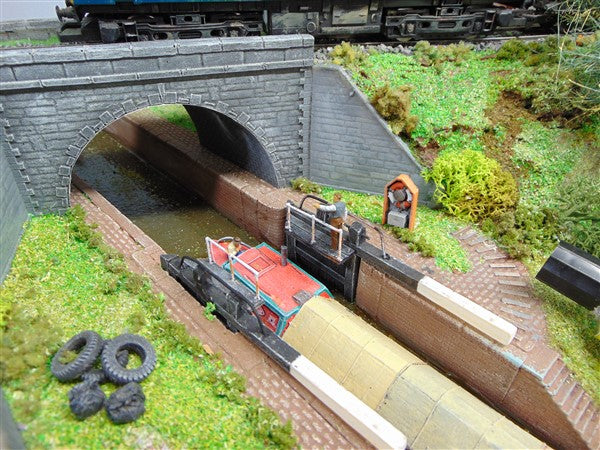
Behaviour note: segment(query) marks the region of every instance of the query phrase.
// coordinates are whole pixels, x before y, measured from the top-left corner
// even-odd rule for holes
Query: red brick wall
[[[516,421],[521,423],[537,436],[554,446],[561,448],[587,448],[586,444],[573,427],[540,380],[517,359],[511,361],[498,347],[481,337],[456,318],[442,310],[415,292],[406,288],[363,261],[360,270],[356,299],[357,305],[402,342],[431,362],[454,375],[469,388],[479,393],[494,406],[503,410]]]
[[[198,162],[178,149],[158,139],[127,118],[124,118],[111,124],[106,130],[132,151],[140,155],[143,159],[175,179],[187,188],[199,194],[214,208],[239,226],[244,228],[257,239],[266,241],[277,248],[284,243],[285,201],[285,194],[250,173],[242,171],[226,161],[212,156]]]

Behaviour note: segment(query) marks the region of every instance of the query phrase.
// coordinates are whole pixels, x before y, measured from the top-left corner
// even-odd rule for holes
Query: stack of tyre
[[[132,422],[145,413],[145,396],[139,383],[148,377],[156,365],[156,354],[151,344],[142,336],[131,334],[123,334],[111,340],[105,340],[96,332],[87,330],[76,335],[61,347],[51,362],[51,373],[62,382],[81,381],[68,392],[70,408],[77,417],[82,420],[95,414],[104,407],[111,422],[119,424]],[[122,386],[107,398],[99,385],[109,382]],[[131,353],[138,355],[142,361],[139,367],[128,369],[129,357]],[[69,352],[77,352],[76,357],[68,362],[64,362]],[[100,359],[101,368],[94,367]]]

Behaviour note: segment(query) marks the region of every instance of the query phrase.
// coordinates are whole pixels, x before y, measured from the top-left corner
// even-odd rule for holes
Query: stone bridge
[[[29,211],[35,213],[63,210],[68,207],[71,172],[75,162],[89,141],[107,125],[128,113],[151,105],[182,104],[195,116],[210,124],[198,129],[209,130],[217,138],[208,143],[228,142],[228,156],[242,166],[275,185],[282,186],[284,182],[302,173],[305,132],[310,108],[310,80],[313,46],[312,37],[274,38],[148,42],[131,44],[64,47],[3,51],[0,66],[2,104],[1,117],[8,159]],[[240,154],[247,151],[253,155]]]
[[[419,197],[426,201],[431,191],[420,176],[420,168],[406,147],[387,127],[364,97],[338,67],[313,67],[314,40],[310,35],[126,43],[122,44],[69,46],[0,50],[0,129],[2,190],[0,213],[16,225],[2,225],[2,276],[18,240],[16,233],[28,213],[63,212],[68,208],[72,169],[79,156],[91,139],[112,122],[133,111],[155,105],[183,104],[196,124],[201,144],[278,187],[301,175],[335,187],[378,193],[388,181],[400,173],[410,173],[424,192]]]

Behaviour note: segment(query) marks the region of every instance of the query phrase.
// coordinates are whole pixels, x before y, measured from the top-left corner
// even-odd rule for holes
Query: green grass
[[[548,330],[553,345],[559,349],[567,366],[572,370],[584,388],[600,406],[600,340],[595,336],[598,331],[598,324],[591,312],[538,281],[534,279],[534,286],[536,294],[545,300],[543,304],[546,315]],[[538,273],[536,269],[531,273]]]
[[[0,40],[0,47],[18,47],[41,46],[48,46],[59,45],[60,43],[58,36],[53,36],[43,40],[28,39],[8,40]]]
[[[417,225],[413,233],[408,233],[409,242],[416,241],[427,247],[432,252],[435,259],[435,264],[442,269],[450,271],[468,272],[472,267],[467,253],[456,239],[450,234],[456,231],[465,224],[459,220],[451,217],[440,211],[436,211],[420,206],[417,213]],[[376,224],[382,224],[383,196],[366,194],[323,187],[322,192],[322,197],[331,202],[334,192],[341,192],[346,203],[349,211]],[[412,249],[419,249],[418,245],[408,245]]]
[[[558,127],[554,122],[548,125],[535,121],[523,121],[522,130],[514,147],[513,160],[518,168],[524,169],[525,176],[520,180],[520,196],[527,203],[539,207],[547,207],[556,208],[560,205],[557,193],[565,178],[573,169],[584,153],[586,144],[574,133]]]
[[[495,81],[494,71],[509,67],[509,63],[492,62],[474,53],[467,55],[466,60],[459,64],[445,62],[435,66],[424,67],[413,57],[399,54],[373,53],[353,74],[353,78],[361,89],[370,97],[377,88],[389,83],[393,87],[408,85],[413,87],[411,113],[419,117],[419,123],[411,136],[412,140],[425,144],[434,138],[439,143],[442,150],[450,151],[468,148],[475,150],[483,150],[483,145],[480,138],[486,128],[491,126],[485,116],[485,110],[497,100],[500,90]]]
[[[151,106],[150,109],[153,113],[170,122],[178,126],[192,131],[196,131],[196,128],[188,113],[183,105],[175,104],[169,104],[171,105]]]
[[[64,217],[52,216],[35,217],[28,223],[9,275],[0,289],[0,303],[8,313],[2,335],[2,385],[17,422],[25,425],[24,438],[29,448],[75,448],[157,447],[182,448],[244,448],[291,447],[295,443],[290,424],[283,426],[275,413],[261,405],[258,400],[243,395],[245,380],[214,356],[208,355],[197,340],[189,336],[183,327],[168,318],[161,298],[152,293],[147,282],[127,270],[121,257],[104,245],[83,221],[81,211]],[[95,330],[108,339],[126,331],[137,333],[147,338],[155,347],[158,359],[156,369],[142,385],[147,401],[145,414],[134,423],[118,426],[111,423],[103,411],[84,421],[78,421],[69,410],[67,394],[73,385],[59,383],[49,372],[50,356],[70,337],[85,329]],[[115,388],[103,386],[107,395]]]

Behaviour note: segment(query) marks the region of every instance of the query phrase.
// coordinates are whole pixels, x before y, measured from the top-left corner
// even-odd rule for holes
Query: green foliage
[[[473,47],[472,45],[461,42],[457,44],[441,45],[436,45],[432,46],[428,41],[423,40],[416,43],[414,47],[414,56],[423,66],[438,66],[446,62],[451,62],[457,64],[459,64],[463,62],[471,52]]]
[[[7,47],[5,48],[14,47],[20,47],[43,46],[51,46],[60,44],[58,36],[52,36],[43,40],[35,39],[31,39],[5,40],[0,40],[0,47]]]
[[[561,239],[572,244],[593,255],[600,258],[600,177],[597,175],[580,174],[573,176],[558,188],[558,213],[559,221],[563,228],[560,234]]]
[[[287,425],[282,424],[277,415],[243,393],[244,380],[215,356],[207,355],[200,342],[186,331],[184,326],[171,320],[164,309],[164,297],[155,295],[147,281],[128,272],[115,252],[107,253],[105,244],[85,241],[86,236],[94,239],[95,231],[84,223],[81,211],[75,210],[62,217],[52,216],[34,217],[28,224],[9,274],[0,289],[0,305],[10,304],[6,327],[2,335],[2,386],[17,421],[28,425],[23,434],[28,447],[37,448],[73,447],[84,448],[100,443],[107,447],[133,447],[141,445],[152,447],[227,448],[292,447],[296,442]],[[155,372],[142,384],[147,400],[147,411],[139,420],[125,427],[114,426],[103,412],[83,421],[77,420],[68,410],[66,395],[72,385],[59,383],[49,372],[49,357],[70,337],[84,329],[95,329],[108,338],[131,330],[149,339],[157,350],[158,362]],[[263,423],[252,422],[261,407]],[[107,395],[115,388],[104,384]],[[17,357],[16,351],[32,356]],[[63,331],[54,330],[58,323]],[[135,441],[143,436],[145,443]]]
[[[585,31],[592,31],[600,29],[600,7],[597,0],[565,0],[554,6],[557,10],[560,23],[562,26],[561,32],[571,33]]]
[[[335,46],[330,53],[330,57],[335,64],[347,67],[356,66],[362,63],[368,55],[357,46],[354,46],[347,42],[344,41],[340,44]]]
[[[529,204],[520,203],[515,210],[510,210],[492,218],[485,219],[482,224],[482,230],[488,233],[498,241],[511,257],[519,259],[534,258],[551,252],[557,244],[557,237],[560,229],[557,213],[552,209],[544,207],[539,207]]]
[[[420,233],[416,233],[405,228],[391,227],[394,235],[399,239],[408,244],[409,251],[417,252],[426,257],[435,257],[435,247],[431,241],[427,237],[427,236]]]
[[[149,109],[155,114],[161,117],[171,123],[185,129],[192,131],[196,131],[196,128],[188,113],[183,105],[175,104],[168,104],[170,105],[151,106]]]
[[[375,91],[371,98],[371,103],[377,111],[389,124],[392,130],[396,134],[404,133],[410,135],[416,128],[418,121],[417,116],[410,114],[411,104],[411,100],[410,93],[412,89],[410,86],[402,86],[392,89],[388,83]]]
[[[480,138],[489,124],[484,112],[498,97],[500,90],[493,82],[494,77],[492,71],[498,69],[492,64],[501,65],[488,59],[484,59],[471,52],[465,56],[464,62],[460,65],[450,62],[443,63],[428,67],[421,65],[416,58],[400,54],[378,53],[370,55],[359,67],[353,68],[353,77],[361,89],[370,97],[387,84],[392,90],[404,86],[412,86],[409,114],[418,118],[415,128],[410,134],[412,147],[426,147],[431,141],[439,145],[441,151],[454,151],[468,148],[484,150]]]
[[[600,112],[600,61],[597,56],[600,52],[600,32],[588,37],[575,39],[568,37],[560,39],[552,37],[542,42],[525,43],[519,40],[511,40],[504,44],[496,55],[496,59],[521,62],[530,69],[513,71],[499,80],[499,84],[506,90],[513,90],[530,102],[534,112],[541,115],[560,116],[567,118],[591,116]]]
[[[501,168],[498,162],[478,152],[471,150],[465,150],[461,152],[446,153],[437,158],[431,170],[425,172],[425,177],[428,181],[432,181],[436,184],[435,199],[451,214],[463,219],[475,222],[491,217],[497,216],[515,207],[518,199],[517,185],[511,174]]]
[[[371,195],[357,192],[340,190],[328,187],[322,187],[322,195],[325,200],[332,202],[334,193],[339,192],[342,194],[343,200],[346,204],[350,212],[356,215],[364,218],[376,224],[380,224],[382,220],[383,204],[383,197],[379,195]]]
[[[292,189],[301,192],[305,194],[309,194],[313,193],[320,194],[322,191],[322,187],[317,183],[313,182],[308,179],[304,177],[299,177],[294,179],[290,181]]]
[[[546,315],[548,330],[553,345],[559,349],[567,366],[572,370],[586,391],[594,398],[596,402],[600,404],[600,339],[596,338],[598,324],[593,314],[573,301],[565,297],[539,281],[533,279],[533,284],[537,297],[544,299],[543,304]],[[536,273],[540,267],[536,267],[531,273]]]
[[[213,314],[216,310],[216,308],[215,304],[211,302],[207,302],[207,303],[204,309],[204,315],[209,321],[213,321],[214,320],[216,316]]]
[[[580,160],[587,146],[586,142],[582,140],[576,135],[569,133],[552,123],[546,125],[539,122],[522,121],[522,130],[517,138],[512,159],[517,168],[521,169],[520,190],[521,197],[537,207],[557,207],[559,199],[558,190],[566,176],[574,169],[576,162]]]

